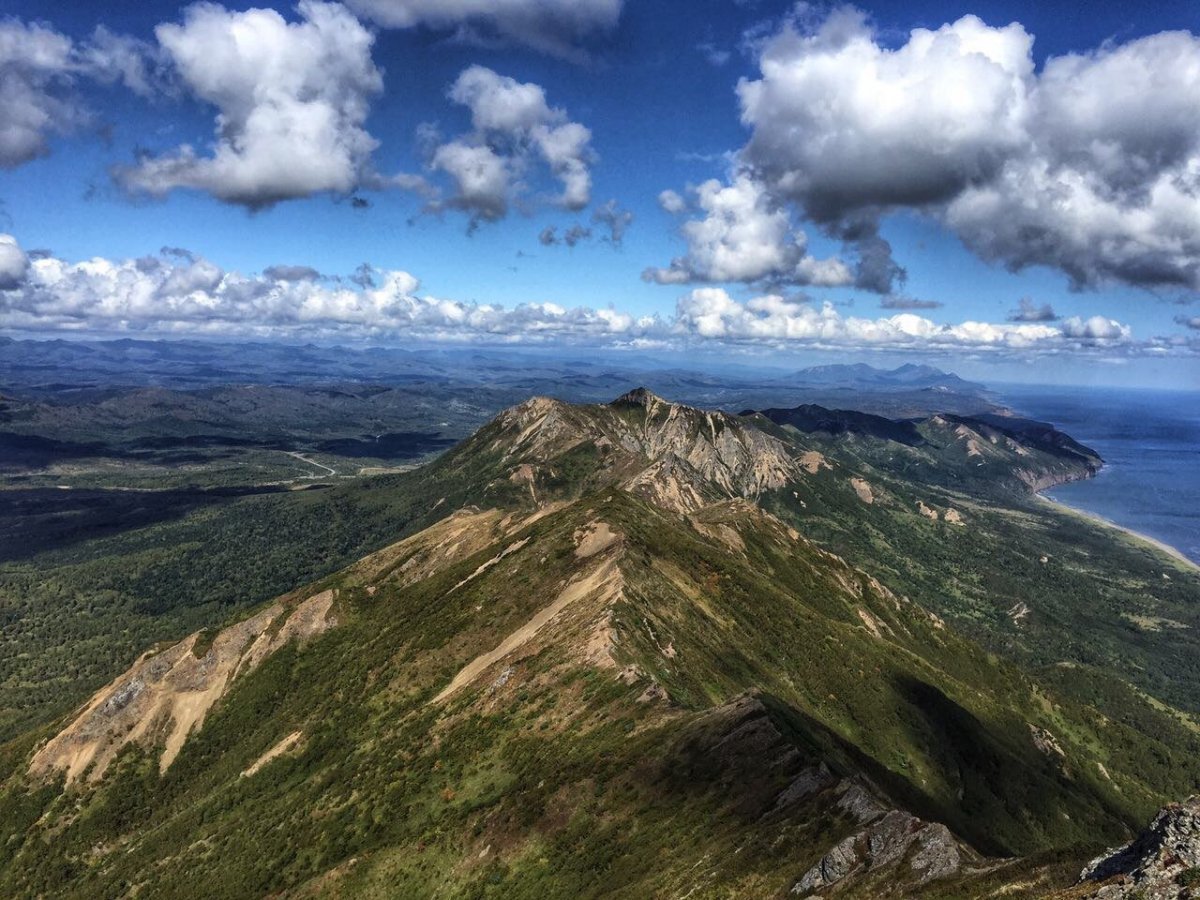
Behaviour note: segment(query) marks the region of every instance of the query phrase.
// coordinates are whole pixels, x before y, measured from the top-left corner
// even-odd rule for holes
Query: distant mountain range
[[[153,385],[181,389],[234,384],[306,385],[321,382],[373,382],[395,386],[418,382],[464,382],[476,380],[526,386],[557,379],[560,389],[570,390],[575,379],[585,391],[589,382],[629,376],[633,370],[621,356],[612,354],[600,361],[568,353],[552,354],[485,348],[357,348],[267,343],[229,343],[188,340],[146,340],[124,339],[107,341],[19,340],[0,336],[0,383],[7,387],[51,391],[84,387],[103,388]],[[751,385],[786,385],[892,391],[940,388],[964,394],[983,394],[984,387],[927,365],[906,364],[890,371],[863,364],[818,366],[793,373],[729,366],[703,376],[667,362],[655,364],[639,363],[641,374],[684,387],[689,380],[708,387],[738,388]]]
[[[636,382],[699,407],[723,409],[794,409],[801,403],[901,419],[941,413],[971,415],[1002,411],[997,398],[978,385],[928,366],[905,365],[891,371],[864,366],[827,366],[795,372],[742,368],[705,371],[666,367],[634,368],[624,356],[599,360],[475,348],[407,350],[168,341],[37,341],[0,338],[0,474],[62,483],[101,472],[105,479],[135,467],[147,478],[169,479],[173,484],[209,483],[202,469],[218,464],[226,479],[236,480],[239,460],[243,483],[287,476],[278,454],[313,451],[325,454],[325,463],[341,472],[418,461],[473,432],[501,410],[531,395],[549,395],[572,402],[600,402]]]
[[[981,393],[986,390],[983,385],[965,380],[954,374],[945,372],[929,365],[905,364],[891,370],[881,369],[862,363],[825,365],[803,369],[794,374],[798,383],[809,385],[822,385],[873,390],[924,389],[940,388],[950,391],[965,393]]]

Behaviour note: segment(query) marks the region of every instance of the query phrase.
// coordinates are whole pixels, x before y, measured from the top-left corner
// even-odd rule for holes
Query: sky
[[[0,332],[21,337],[202,336],[409,346],[434,342],[716,353],[744,359],[932,359],[1016,378],[1050,372],[1065,380],[1200,386],[1200,11],[1194,3],[865,3],[857,7],[744,0],[312,0],[274,5],[0,1]]]

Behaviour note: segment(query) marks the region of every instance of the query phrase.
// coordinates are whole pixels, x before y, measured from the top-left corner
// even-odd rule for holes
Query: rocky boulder
[[[1092,861],[1082,872],[1079,883],[1085,887],[1094,884],[1094,888],[1081,895],[1098,900],[1121,900],[1126,897],[1142,900],[1186,900],[1200,897],[1200,796],[1195,796],[1184,802],[1167,806],[1159,811],[1147,830],[1131,842]]]
[[[926,822],[901,810],[886,810],[859,784],[846,781],[840,786],[843,792],[837,806],[867,826],[842,840],[796,882],[790,893],[803,897],[813,896],[827,889],[837,891],[848,878],[891,870],[893,880],[917,886],[958,873],[962,866],[963,852],[952,834],[943,824]]]

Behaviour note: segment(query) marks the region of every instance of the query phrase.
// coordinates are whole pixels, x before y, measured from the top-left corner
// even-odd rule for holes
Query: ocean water
[[[1172,546],[1200,564],[1200,391],[1016,385],[1002,385],[994,389],[1019,414],[1050,423],[1098,452],[1107,464],[1094,479],[1058,486],[1043,494],[1074,508],[1093,513]]]

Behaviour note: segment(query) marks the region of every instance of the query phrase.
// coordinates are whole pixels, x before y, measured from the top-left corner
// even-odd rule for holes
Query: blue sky
[[[968,15],[978,16],[989,40],[1021,41],[1001,28],[1015,22],[1034,39],[1021,105],[1055,92],[1084,108],[1129,59],[1151,69],[1150,92],[1178,91],[1200,121],[1200,94],[1171,61],[1182,51],[1200,56],[1200,13],[1193,4],[866,3],[857,12],[781,3],[582,0],[582,21],[503,20],[475,12],[469,0],[453,22],[422,0],[361,0],[340,11],[374,40],[354,66],[374,67],[381,83],[352,93],[368,110],[340,126],[377,144],[354,159],[350,188],[326,190],[311,180],[276,202],[225,196],[199,175],[164,175],[137,160],[177,159],[181,144],[211,156],[219,104],[205,88],[203,34],[185,4],[6,2],[0,5],[7,29],[43,27],[72,45],[61,71],[34,73],[17,59],[7,69],[36,86],[40,100],[72,108],[33,155],[14,154],[0,171],[0,225],[33,268],[0,311],[0,328],[15,333],[236,333],[252,325],[258,334],[395,342],[456,339],[453,324],[481,307],[616,310],[635,324],[606,331],[591,320],[564,330],[563,339],[654,346],[677,340],[716,340],[743,352],[820,353],[992,354],[1010,368],[1026,358],[1070,358],[1072,366],[1131,367],[1143,381],[1196,372],[1200,219],[1186,230],[1191,207],[1146,205],[1153,180],[1200,166],[1200,126],[1182,124],[1178,105],[1150,115],[1145,129],[1175,156],[1135,146],[1125,119],[1106,112],[1044,138],[1037,128],[1054,110],[1021,119],[1021,137],[991,148],[966,141],[933,159],[903,131],[851,133],[855,148],[879,140],[880,158],[864,154],[862,168],[876,173],[895,159],[898,180],[991,167],[965,187],[936,189],[919,199],[780,144],[781,134],[812,142],[824,126],[833,145],[855,127],[877,128],[859,114],[817,124],[813,59],[851,70],[853,45],[882,59],[880,78],[915,78],[903,90],[934,92],[926,105],[936,107],[946,84],[984,96],[960,57],[885,62],[911,44],[913,28],[942,29]],[[149,300],[113,319],[94,312],[109,303],[92,280],[84,297],[50,296],[79,288],[80,272],[62,272],[94,256],[116,264],[159,253],[161,247],[183,248],[220,270],[198,290],[227,293],[230,272],[249,282],[272,265],[304,266],[343,279],[364,262],[375,268],[374,290],[395,270],[412,276],[387,289],[458,304],[434,331],[422,329],[429,316],[376,299],[374,316],[333,314],[329,331],[245,306],[214,327],[194,312],[158,316]],[[1029,212],[1003,185],[1049,166],[1048,179],[1103,178],[1120,197],[1104,213],[1110,229],[1090,239],[1052,209]],[[503,213],[464,201],[453,170],[432,160],[446,146],[494,149],[509,165]],[[545,101],[531,130],[484,132],[470,114],[514,86],[539,86]],[[586,171],[586,203],[569,202],[563,169],[554,169],[540,136],[570,123],[587,129],[590,137],[568,165]],[[1035,326],[1064,334],[974,339],[944,331],[970,321],[1011,327],[1022,297],[1030,310],[1051,307]],[[902,341],[844,333],[841,319],[879,320],[901,314],[945,327],[924,347],[921,329],[904,324]],[[462,339],[554,340],[561,330],[531,316],[467,329]],[[1105,161],[1076,159],[1104,141],[1155,169],[1137,185],[1114,181]],[[873,284],[862,272],[863,230],[908,277]],[[687,222],[717,226],[697,187],[710,179],[726,225],[747,225],[754,245],[705,227],[687,239]],[[746,312],[745,304],[766,295],[842,318],[816,335],[790,307]],[[889,114],[911,116],[910,132],[943,126],[959,141],[956,116],[980,116],[975,108],[926,119],[919,99]],[[485,97],[475,107],[448,94],[470,67],[484,67]],[[608,200],[632,219],[619,244],[593,216]],[[97,25],[124,41],[125,60],[137,57],[138,79],[114,62],[111,41],[97,54]],[[234,27],[249,5],[210,6],[211,25]],[[1084,59],[1083,70],[1043,80],[1047,58]],[[738,79],[762,84],[767,99],[750,115]],[[987,225],[1029,213],[1033,224],[994,234]],[[181,27],[174,54],[155,28],[167,22]],[[163,257],[153,294],[185,258]],[[765,253],[761,266],[713,262],[723,253],[743,259]],[[399,172],[423,180],[419,191],[387,182]],[[275,7],[292,26],[307,20],[291,3]],[[561,239],[574,224],[592,232],[571,248]],[[668,189],[687,206],[670,214],[659,195]],[[269,291],[243,286],[213,306]],[[53,275],[40,271],[43,249],[63,268]],[[784,73],[774,82],[763,66],[773,53]],[[326,278],[321,289],[337,293],[352,284]],[[817,182],[843,186],[831,201]],[[1184,32],[1176,46],[1160,41],[1171,30]],[[1139,97],[1119,97],[1136,114]],[[1005,104],[1012,85],[994,88]],[[550,226],[558,242],[538,241]]]

